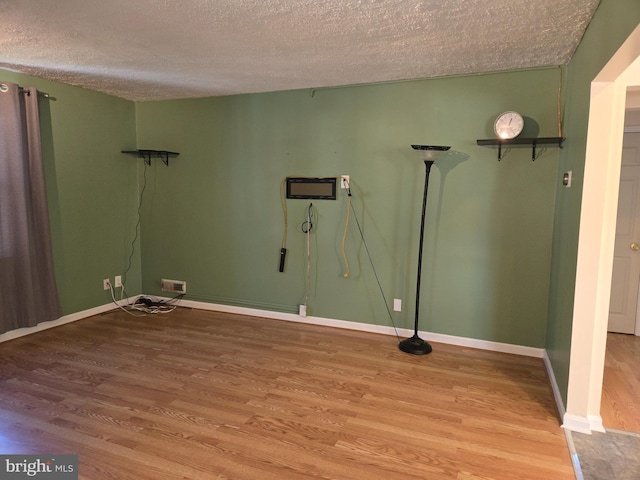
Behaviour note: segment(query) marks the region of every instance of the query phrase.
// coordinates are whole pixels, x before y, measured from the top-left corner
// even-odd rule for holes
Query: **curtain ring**
[[[4,84],[0,84],[0,92],[5,93],[9,90],[9,88],[6,84],[2,83]]]

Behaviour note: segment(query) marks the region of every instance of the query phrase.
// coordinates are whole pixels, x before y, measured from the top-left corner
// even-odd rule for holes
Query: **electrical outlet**
[[[105,290],[109,290],[110,288],[110,280],[107,278],[103,280],[103,289]]]
[[[307,314],[306,309],[306,305],[299,305],[299,316],[302,317],[306,317]]]
[[[350,179],[349,175],[341,175],[340,186],[341,184],[341,189],[348,189],[350,185]]]
[[[115,276],[114,280],[115,286],[116,288],[121,287],[122,287],[122,279],[120,275],[116,276]]]

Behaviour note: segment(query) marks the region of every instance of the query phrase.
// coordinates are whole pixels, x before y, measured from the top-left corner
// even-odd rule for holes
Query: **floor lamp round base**
[[[399,343],[399,349],[404,352],[411,354],[418,355],[423,355],[431,353],[432,349],[431,345],[416,335],[412,337],[404,340]]]

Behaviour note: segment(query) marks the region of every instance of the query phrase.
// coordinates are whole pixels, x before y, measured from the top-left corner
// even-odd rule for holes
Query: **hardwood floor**
[[[608,333],[601,404],[601,414],[604,427],[614,429],[640,433],[640,337],[622,334]]]
[[[399,351],[395,338],[367,333],[181,308],[169,314],[137,318],[115,311],[0,344],[0,453],[78,453],[80,479],[219,479],[339,479],[565,480],[575,478],[565,437],[558,419],[542,360],[439,344],[429,356],[412,356]]]

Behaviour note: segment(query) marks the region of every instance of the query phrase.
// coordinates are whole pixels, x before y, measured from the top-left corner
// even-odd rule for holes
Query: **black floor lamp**
[[[450,146],[412,145],[413,149],[419,151],[424,162],[426,169],[424,189],[422,209],[418,261],[416,298],[415,311],[414,336],[404,340],[399,343],[399,349],[404,352],[416,355],[422,355],[431,353],[432,349],[431,345],[427,342],[421,339],[418,334],[419,308],[421,278],[422,260],[426,207],[429,177],[431,167],[437,158],[444,152],[450,149]]]

